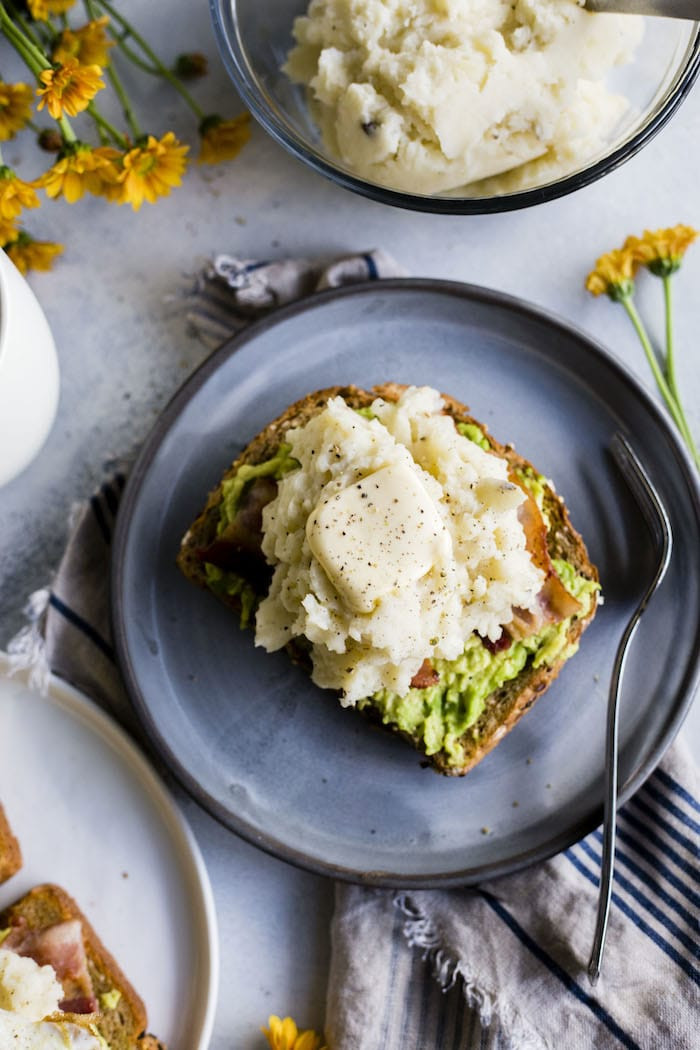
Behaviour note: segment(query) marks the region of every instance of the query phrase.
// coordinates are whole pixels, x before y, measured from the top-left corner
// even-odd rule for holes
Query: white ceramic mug
[[[59,373],[55,344],[46,318],[30,287],[4,251],[0,250],[0,485],[7,483],[21,472],[38,453],[45,441],[55,417],[59,391]]]

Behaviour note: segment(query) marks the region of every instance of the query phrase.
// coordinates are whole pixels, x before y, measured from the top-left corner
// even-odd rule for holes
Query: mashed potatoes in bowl
[[[329,151],[362,179],[412,194],[443,194],[469,187],[476,194],[508,193],[562,177],[603,151],[630,104],[606,84],[607,73],[630,60],[643,34],[643,20],[634,16],[592,15],[572,0],[311,0],[307,14],[294,20],[294,46],[283,69],[293,81],[306,86],[310,108]]]

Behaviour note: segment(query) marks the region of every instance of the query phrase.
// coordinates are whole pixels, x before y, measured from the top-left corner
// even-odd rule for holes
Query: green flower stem
[[[0,0],[0,29],[4,34],[28,67],[38,79],[43,70],[51,68],[51,64],[41,50],[35,47],[18,26],[9,16],[3,4]],[[68,120],[64,115],[56,119],[65,143],[71,143],[76,141],[76,137]]]
[[[147,42],[125,17],[113,7],[109,0],[93,0],[100,7],[116,22],[122,26],[152,64],[162,78],[166,80],[181,96],[186,103],[192,110],[200,121],[205,118],[205,113],[181,82],[172,72],[158,57]]]
[[[100,122],[95,121],[96,125],[96,129],[99,141],[100,146],[105,147],[111,146],[112,141],[109,135],[103,127],[98,123]]]
[[[672,310],[673,310],[672,298],[671,275],[668,274],[662,277],[664,294],[665,314],[666,358],[666,373],[670,389],[678,401],[678,394],[675,371]]]
[[[134,65],[150,75],[160,76],[159,71],[148,64],[139,56],[126,43],[126,39],[130,35],[128,30],[118,31],[110,23],[106,28],[118,46]],[[83,0],[84,6],[88,19],[92,21],[96,20],[98,16],[94,6],[93,0]]]
[[[63,138],[66,143],[73,143],[77,141],[77,138],[68,120],[65,116],[61,116],[57,121],[59,127]]]
[[[626,295],[621,301],[632,323],[639,338],[658,388],[665,402],[672,417],[698,465],[700,465],[700,461],[691,436],[681,410],[660,368],[645,328],[631,297]]]
[[[135,139],[141,138],[143,132],[134,113],[130,100],[116,71],[111,63],[106,67],[105,72],[121,104],[124,116],[130,131]]]
[[[673,306],[671,280],[673,274],[666,274],[662,277],[664,293],[665,318],[666,354],[666,374],[669,388],[675,399],[682,422],[682,432],[695,463],[700,467],[700,457],[681,402],[677,381],[675,367],[675,356],[673,332]]]
[[[634,327],[643,348],[659,390],[675,422],[681,429],[681,423],[676,402],[661,371],[643,323],[630,296],[625,296],[621,301]]]
[[[0,29],[34,75],[38,78],[41,72],[51,67],[51,63],[39,48],[35,46],[18,25],[12,19],[0,0]]]
[[[21,16],[13,0],[7,0],[9,11],[15,22],[19,24],[23,32],[38,49],[42,49],[42,42],[27,22]]]
[[[136,139],[140,138],[143,132],[136,118],[132,105],[121,80],[111,61],[104,70],[121,104],[124,116],[132,136]],[[90,20],[94,20],[98,17],[93,0],[84,0],[85,11]],[[128,145],[124,137],[120,136],[124,148]],[[105,130],[111,130],[104,124]],[[110,133],[117,130],[112,128]]]
[[[104,144],[110,139],[122,149],[127,149],[129,146],[128,140],[100,113],[93,102],[87,107],[87,111],[97,126]]]
[[[15,23],[19,25],[28,38],[32,40],[37,49],[46,55],[51,55],[52,50],[58,35],[53,28],[48,22],[27,23],[27,21],[18,16],[13,15]]]
[[[141,58],[126,42],[128,35],[127,30],[122,33],[110,30],[112,36],[123,53],[137,68],[150,75],[159,77],[161,75],[159,70],[150,65]]]

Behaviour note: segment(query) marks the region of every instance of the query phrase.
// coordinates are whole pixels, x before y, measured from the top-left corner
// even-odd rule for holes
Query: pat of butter
[[[343,599],[357,612],[371,612],[381,598],[390,593],[408,588],[451,553],[451,541],[435,503],[416,472],[405,464],[395,464],[381,469],[322,501],[308,517],[306,533],[311,551]]]

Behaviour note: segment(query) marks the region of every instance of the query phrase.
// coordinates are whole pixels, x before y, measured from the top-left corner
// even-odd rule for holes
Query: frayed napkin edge
[[[9,665],[8,670],[10,676],[26,671],[29,686],[44,695],[48,692],[51,673],[44,634],[44,618],[50,602],[51,591],[48,586],[34,591],[29,597],[23,610],[27,622],[8,643],[7,652]]]
[[[480,986],[468,971],[466,963],[452,954],[442,946],[442,939],[432,920],[418,907],[407,893],[399,893],[394,898],[394,903],[404,917],[403,933],[410,947],[420,949],[424,960],[429,962],[435,978],[444,992],[450,991],[459,980],[466,1004],[469,1008],[477,1011],[482,1027],[488,1027],[495,1016],[501,1023],[503,1032],[513,1050],[554,1050],[551,1045],[526,1017],[499,995]]]
[[[48,655],[45,634],[45,621],[52,594],[52,582],[32,592],[27,599],[22,611],[27,622],[7,643],[8,673],[11,676],[22,673],[26,673],[28,686],[45,696],[48,692],[52,671]],[[82,502],[74,502],[71,507],[68,517],[68,534],[72,535],[84,505]]]

